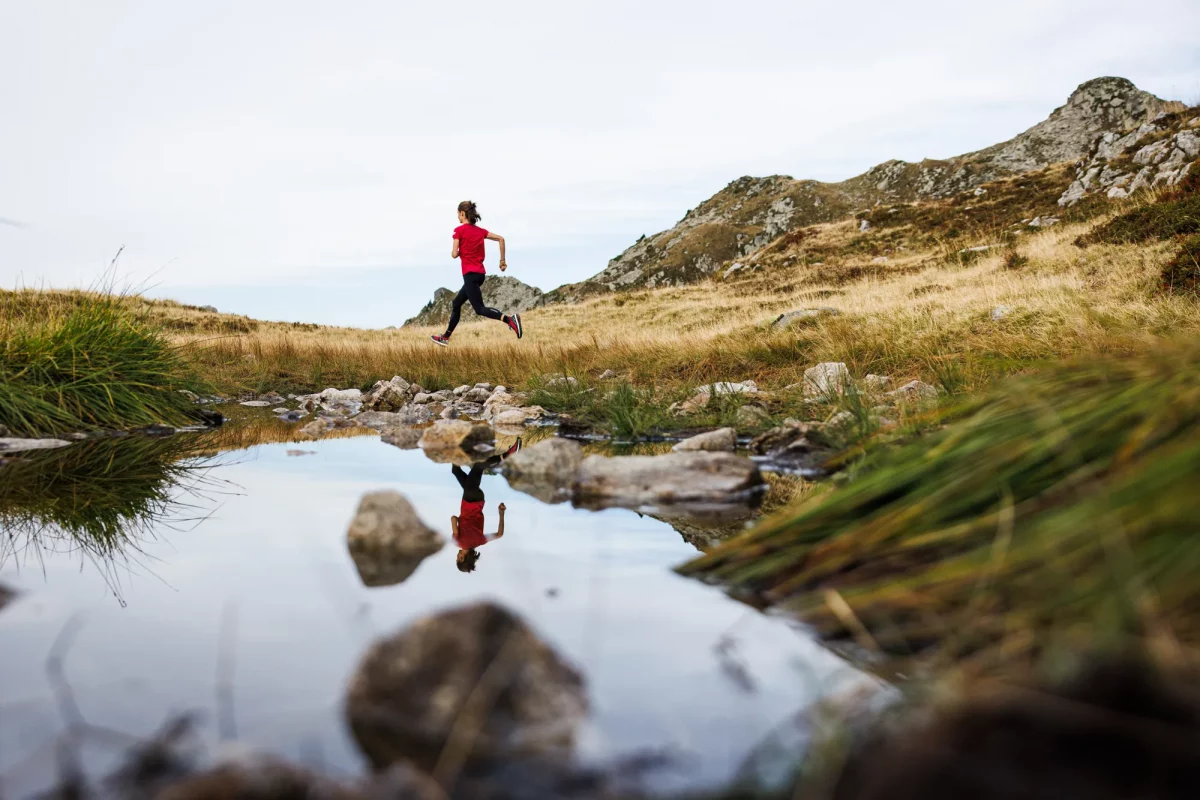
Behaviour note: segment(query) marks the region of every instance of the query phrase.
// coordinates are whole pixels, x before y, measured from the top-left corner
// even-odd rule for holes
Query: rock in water
[[[747,500],[764,483],[758,466],[748,459],[725,453],[686,452],[652,456],[589,456],[581,463],[573,489],[576,502],[599,505],[626,505],[696,503],[727,503]]]
[[[568,439],[555,438],[542,441],[522,449],[504,461],[502,471],[511,486],[546,502],[559,502],[566,499],[583,457],[582,447],[577,443]]]
[[[488,444],[494,442],[494,433],[490,425],[461,419],[440,420],[425,430],[418,443],[419,447],[432,459],[439,462],[466,463],[470,461],[467,452],[479,444]]]
[[[692,452],[696,451],[719,452],[731,452],[736,448],[737,434],[735,428],[723,428],[699,434],[677,443],[672,449],[676,452]]]
[[[444,543],[443,537],[423,523],[405,497],[395,491],[379,491],[364,495],[346,534],[348,549],[365,586],[382,586],[400,583],[412,574],[423,559],[441,549]]]
[[[378,641],[364,656],[350,684],[345,706],[348,722],[359,747],[377,770],[406,760],[431,773],[444,752],[454,753],[466,763],[571,752],[577,727],[587,712],[587,703],[582,676],[551,649],[521,619],[493,603],[480,603],[425,617],[393,637]]]

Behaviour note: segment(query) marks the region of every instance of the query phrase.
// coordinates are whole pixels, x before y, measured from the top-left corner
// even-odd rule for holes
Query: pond
[[[343,718],[342,701],[348,681],[367,645],[428,613],[486,599],[516,611],[584,676],[591,713],[576,750],[583,761],[603,763],[649,751],[668,755],[667,764],[650,777],[654,789],[673,790],[720,785],[748,770],[764,770],[772,742],[784,741],[789,764],[809,735],[804,713],[819,699],[868,680],[790,623],[733,601],[720,590],[676,575],[672,569],[699,553],[669,522],[625,509],[590,511],[542,502],[510,488],[503,477],[487,470],[480,476],[485,532],[494,533],[504,504],[504,535],[478,548],[473,572],[459,569],[450,518],[463,512],[464,489],[449,465],[433,463],[419,450],[399,450],[370,435],[308,441],[252,443],[272,436],[228,430],[214,444],[195,434],[88,441],[0,466],[1,585],[18,592],[0,613],[0,794],[19,797],[46,788],[56,780],[55,738],[74,713],[55,687],[51,655],[60,654],[66,683],[83,720],[104,734],[82,741],[82,758],[89,771],[109,769],[131,740],[111,732],[146,738],[177,711],[203,711],[202,735],[211,753],[228,741],[302,761],[335,775],[357,775],[368,769]],[[408,497],[424,521],[447,536],[448,545],[394,586],[366,586],[347,551],[345,532],[363,493],[394,488]],[[679,527],[695,542],[696,521]]]

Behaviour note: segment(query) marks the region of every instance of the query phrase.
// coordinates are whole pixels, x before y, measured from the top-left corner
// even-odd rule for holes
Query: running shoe
[[[522,446],[522,440],[519,436],[513,445],[503,454],[503,458],[507,458],[520,450]]]
[[[444,347],[448,345],[449,341],[449,337],[442,335],[432,335],[430,338],[434,343]]]
[[[522,338],[523,332],[520,315],[518,314],[513,314],[509,316],[508,325],[517,335],[518,339]]]

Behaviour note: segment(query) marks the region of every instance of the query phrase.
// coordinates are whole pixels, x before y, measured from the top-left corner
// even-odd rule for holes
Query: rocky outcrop
[[[542,291],[515,278],[507,276],[489,275],[484,282],[482,289],[483,298],[486,305],[500,310],[504,313],[520,313],[541,305],[544,296]],[[405,321],[403,326],[444,326],[449,320],[452,302],[458,291],[440,287],[435,292],[433,299],[423,307],[417,315]]]
[[[1058,201],[1060,206],[1070,207],[1092,194],[1101,193],[1109,199],[1123,199],[1146,187],[1175,186],[1200,168],[1200,108],[1181,113],[1163,113],[1129,131],[1108,131],[1097,138],[1088,152],[1075,166],[1075,180]]]
[[[609,262],[605,269],[590,279],[553,290],[544,296],[544,303],[575,302],[592,295],[623,290],[684,285],[712,276],[730,262],[747,259],[774,241],[812,225],[840,220],[858,210],[884,203],[902,203],[943,198],[978,189],[983,183],[1086,157],[1100,135],[1123,133],[1155,118],[1161,112],[1182,109],[1181,105],[1166,102],[1120,78],[1099,78],[1079,86],[1064,105],[1051,113],[1048,118],[1012,139],[983,150],[943,160],[927,160],[917,163],[889,161],[842,183],[825,183],[782,176],[739,178],[689,212],[671,229],[640,239]]]
[[[399,634],[376,643],[364,656],[351,682],[346,701],[346,717],[361,750],[378,770],[407,761],[428,772],[434,771],[445,752],[465,763],[570,752],[577,728],[588,708],[582,676],[539,638],[523,620],[495,604],[481,603],[424,617]]]
[[[369,587],[393,585],[401,582],[411,575],[425,558],[440,550],[444,543],[443,537],[424,523],[404,496],[394,491],[379,491],[364,495],[346,534],[348,549],[364,585]]]
[[[572,487],[576,504],[592,507],[611,505],[664,505],[698,503],[733,503],[750,499],[764,483],[758,467],[754,462],[728,453],[684,452],[653,456],[627,456],[607,457],[595,455],[584,458]]]

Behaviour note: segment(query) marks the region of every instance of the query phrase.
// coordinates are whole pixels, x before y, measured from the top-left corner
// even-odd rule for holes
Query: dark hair
[[[476,207],[475,203],[469,200],[461,202],[458,206],[458,211],[462,212],[466,215],[468,223],[474,225],[482,218]]]
[[[474,571],[476,563],[480,555],[475,549],[465,550],[459,550],[459,558],[456,558],[456,566],[460,572],[468,573]]]

